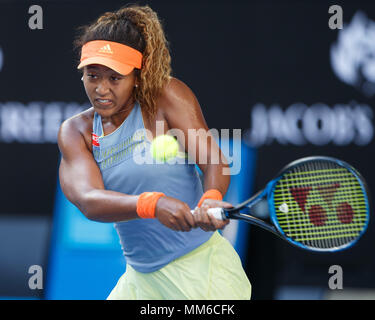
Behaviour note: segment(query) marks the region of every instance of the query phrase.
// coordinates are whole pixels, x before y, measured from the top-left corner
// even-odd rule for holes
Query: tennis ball
[[[177,141],[173,136],[167,135],[160,135],[155,138],[152,142],[151,147],[151,153],[154,159],[161,161],[167,161],[172,158],[174,158],[177,154],[179,149],[179,145]]]

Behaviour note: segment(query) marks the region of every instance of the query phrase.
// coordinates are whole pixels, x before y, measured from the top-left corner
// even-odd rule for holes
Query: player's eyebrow
[[[93,71],[100,69],[99,66],[93,65],[88,65],[87,68],[87,70],[95,70]],[[115,75],[119,77],[124,77],[126,76],[122,75],[114,70],[112,70],[109,68],[108,67],[108,72],[110,72]]]

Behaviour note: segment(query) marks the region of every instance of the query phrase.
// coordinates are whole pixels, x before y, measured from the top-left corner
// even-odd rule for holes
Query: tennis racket
[[[300,248],[308,250],[323,252],[333,252],[349,248],[356,243],[366,230],[369,222],[370,205],[367,186],[365,180],[355,169],[345,162],[334,158],[318,156],[299,159],[286,166],[273,180],[269,182],[263,190],[244,202],[230,209],[218,208],[211,208],[207,211],[218,219],[237,219],[245,221],[271,232],[286,241]],[[259,218],[255,217],[265,213],[266,210],[269,215],[272,225]]]

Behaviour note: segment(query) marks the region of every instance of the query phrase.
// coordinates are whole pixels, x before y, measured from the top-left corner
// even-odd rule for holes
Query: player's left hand
[[[219,220],[215,218],[210,214],[207,213],[209,208],[218,208],[216,207],[230,208],[234,206],[227,202],[217,200],[209,199],[205,199],[200,208],[195,208],[193,216],[197,227],[199,227],[205,231],[214,231],[218,229],[223,229],[230,221],[229,219],[225,220]]]

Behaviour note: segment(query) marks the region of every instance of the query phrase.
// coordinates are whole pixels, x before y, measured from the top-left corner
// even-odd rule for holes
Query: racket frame
[[[265,188],[249,199],[233,208],[223,210],[223,214],[225,214],[226,218],[237,219],[243,220],[269,231],[286,241],[297,247],[307,250],[319,252],[335,252],[347,249],[351,247],[360,239],[367,229],[368,227],[370,216],[370,195],[368,187],[364,179],[359,172],[346,162],[335,158],[324,156],[312,156],[299,159],[290,163],[281,170],[274,179],[268,182]],[[274,205],[274,190],[279,180],[283,178],[284,174],[288,171],[301,164],[312,161],[329,161],[334,162],[350,171],[357,179],[364,195],[366,205],[367,215],[366,221],[364,226],[357,238],[350,242],[339,247],[329,248],[316,248],[307,246],[294,240],[286,235],[279,224]],[[268,205],[269,214],[272,225],[256,217],[241,213],[239,212],[246,207],[251,213],[251,207],[262,200],[266,200]]]

